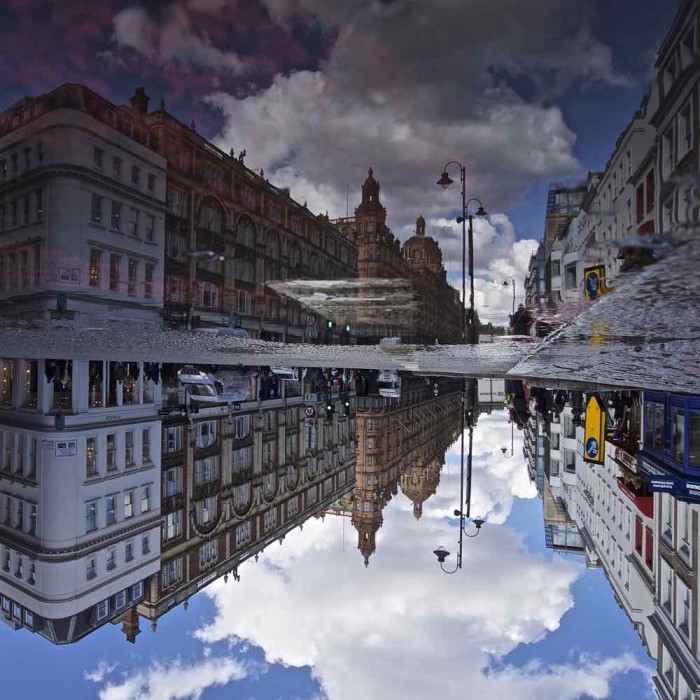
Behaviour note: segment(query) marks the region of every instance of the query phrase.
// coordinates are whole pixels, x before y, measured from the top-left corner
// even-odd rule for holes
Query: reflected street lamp
[[[467,409],[467,380],[465,379],[463,384],[462,409],[461,413],[462,417],[460,460],[460,508],[454,511],[454,516],[460,518],[457,558],[455,567],[451,570],[445,569],[444,564],[450,553],[443,545],[433,551],[443,572],[451,574],[462,568],[463,540],[464,535],[471,538],[476,537],[485,521],[478,517],[472,521],[476,526],[476,532],[472,534],[468,533],[465,527],[465,521],[470,518],[472,470],[473,434],[474,421],[472,419],[471,409]],[[467,410],[469,410],[469,448],[467,466],[466,500],[465,496],[465,466],[464,462],[465,452],[465,442],[464,435],[465,431]],[[472,384],[471,388],[474,392],[476,388],[476,380],[471,380]],[[469,406],[473,406],[474,397],[472,394]],[[466,502],[466,514],[461,508]]]
[[[466,167],[457,161],[450,161],[444,166],[442,174],[437,184],[445,189],[455,182],[448,174],[448,167],[453,164],[460,168],[460,176],[462,200],[462,211],[461,216],[457,217],[457,222],[462,224],[462,295],[463,307],[466,306],[466,246],[467,229],[466,222],[469,222],[468,230],[469,236],[469,269],[470,281],[469,324],[469,343],[473,344],[477,342],[475,330],[474,292],[473,253],[473,217],[468,211],[468,206],[472,201],[480,204],[475,216],[486,218],[487,214],[480,200],[473,198],[466,202]],[[465,314],[462,313],[462,342],[467,343],[467,335]]]

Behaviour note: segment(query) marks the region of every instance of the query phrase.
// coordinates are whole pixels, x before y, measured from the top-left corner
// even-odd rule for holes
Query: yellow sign
[[[605,453],[605,441],[606,413],[597,395],[591,395],[586,406],[585,417],[585,430],[583,450],[583,455],[584,461],[596,464],[600,464],[604,463]]]
[[[605,278],[605,265],[598,265],[584,269],[584,298],[588,301],[594,300],[611,291],[611,288],[606,285]]]

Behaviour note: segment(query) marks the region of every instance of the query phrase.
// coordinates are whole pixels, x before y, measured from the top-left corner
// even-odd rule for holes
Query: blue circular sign
[[[586,453],[588,457],[595,458],[598,454],[598,442],[593,436],[587,440],[586,445]]]
[[[592,271],[587,277],[586,283],[588,295],[589,295],[590,299],[596,299],[599,294],[600,284],[600,279],[598,273]]]

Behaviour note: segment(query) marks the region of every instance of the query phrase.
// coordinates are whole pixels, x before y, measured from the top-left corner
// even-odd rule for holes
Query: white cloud
[[[99,684],[117,668],[118,664],[110,664],[102,659],[93,671],[88,672],[84,672],[84,676],[85,680],[91,681]]]
[[[240,583],[215,582],[206,591],[216,604],[216,618],[195,634],[207,644],[243,639],[263,649],[267,662],[310,667],[330,700],[397,697],[409,699],[431,697],[462,698],[467,687],[471,697],[532,698],[608,697],[613,677],[643,667],[631,654],[604,659],[579,657],[564,665],[532,664],[524,668],[500,667],[498,661],[519,645],[536,642],[558,627],[562,617],[572,606],[571,586],[583,569],[583,563],[565,559],[546,559],[525,550],[521,534],[498,524],[506,521],[515,497],[536,497],[521,456],[521,434],[515,433],[514,457],[508,460],[499,449],[510,442],[510,429],[500,413],[481,417],[475,433],[473,512],[488,516],[480,537],[465,541],[463,569],[452,577],[440,573],[431,550],[441,543],[453,551],[448,563],[454,563],[456,532],[454,521],[445,517],[459,504],[459,475],[454,466],[459,447],[451,448],[437,494],[424,504],[422,520],[415,521],[409,500],[399,495],[387,507],[374,554],[366,570],[355,546],[357,534],[345,519],[308,520],[302,533],[294,531],[287,536],[283,547],[270,547],[255,565],[251,561],[240,568]]]
[[[119,681],[112,680],[99,690],[99,700],[198,700],[206,689],[216,686],[223,686],[231,682],[244,679],[247,675],[245,667],[237,660],[230,658],[208,656],[201,660],[189,663],[177,659],[169,663],[153,663],[149,668],[127,674]],[[94,679],[100,683],[104,678],[103,674]]]
[[[189,14],[187,4],[183,5],[172,3],[157,20],[141,6],[130,6],[117,13],[113,19],[113,39],[121,47],[128,47],[147,58],[155,61],[162,66],[171,63],[218,71],[226,70],[238,76],[248,69],[248,63],[235,52],[221,49],[215,46],[204,31],[197,29]],[[192,1],[192,9],[202,9],[197,1]]]

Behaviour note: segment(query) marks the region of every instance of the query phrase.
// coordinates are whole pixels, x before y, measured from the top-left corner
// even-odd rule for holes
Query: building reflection
[[[27,628],[58,644],[75,642],[105,622],[114,621],[143,598],[149,578],[160,570],[160,421],[158,415],[160,388],[157,365],[148,363],[46,358],[0,361],[0,557],[1,618],[14,628]]]
[[[238,579],[238,567],[314,515],[344,511],[357,529],[366,563],[374,549],[383,509],[401,485],[419,519],[423,502],[436,491],[446,449],[458,437],[462,380],[422,378],[376,372],[313,368],[182,366],[154,362],[46,358],[0,360],[0,618],[13,628],[37,632],[56,644],[73,643],[106,623],[120,623],[127,640],[134,643],[144,618],[156,631],[159,618],[219,577]]]
[[[554,508],[566,530],[551,537],[546,533],[548,547],[584,553],[589,565],[602,567],[617,602],[632,623],[649,655],[656,661],[655,689],[659,698],[695,698],[700,691],[698,552],[700,487],[700,396],[650,391],[611,391],[600,394],[606,413],[603,460],[598,465],[583,459],[586,439],[583,411],[591,395],[577,391],[532,390],[529,397],[530,414],[524,449],[531,477],[544,497],[545,531],[553,525],[548,509]]]
[[[400,396],[389,396],[382,386],[385,379],[379,371],[362,377],[357,400],[357,481],[353,494],[352,523],[358,532],[358,548],[364,559],[365,567],[376,548],[376,535],[383,523],[383,510],[398,490],[399,483],[403,492],[413,503],[413,513],[418,520],[421,516],[423,504],[437,489],[446,451],[459,436],[463,381],[449,378],[432,379],[412,376],[402,376]]]

